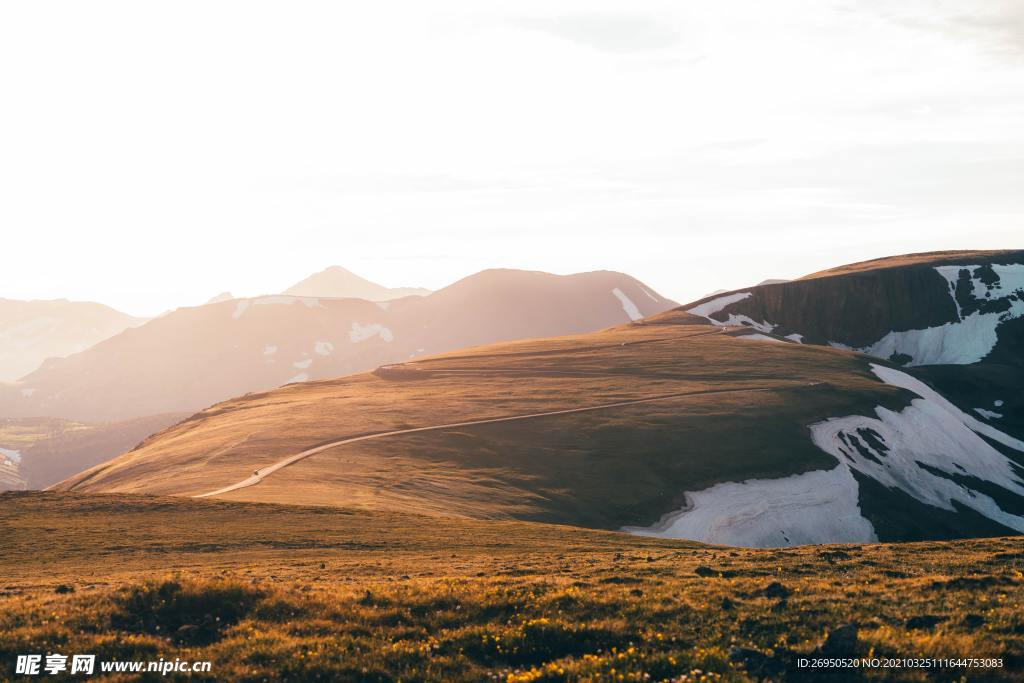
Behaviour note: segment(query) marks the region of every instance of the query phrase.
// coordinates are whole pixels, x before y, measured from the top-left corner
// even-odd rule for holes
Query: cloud
[[[607,53],[626,54],[657,52],[681,42],[681,36],[669,22],[654,17],[617,13],[588,13],[569,14],[553,17],[522,17],[511,20],[514,25],[527,30],[539,31],[573,43]]]
[[[957,40],[967,40],[973,42],[983,51],[994,55],[1018,59],[1024,56],[1024,4],[1017,0],[992,0],[978,3],[946,2],[942,0],[926,0],[915,4],[897,5],[886,3],[878,5],[881,15],[894,23],[912,29],[926,31]]]

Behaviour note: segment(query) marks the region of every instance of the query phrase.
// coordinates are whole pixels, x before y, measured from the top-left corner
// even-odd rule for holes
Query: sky
[[[776,0],[444,2],[99,2],[10,2],[0,6],[0,297],[94,299],[139,316],[202,302],[225,290],[241,297],[278,292],[313,272],[337,263],[384,285],[438,288],[486,267],[511,267],[563,273],[602,269],[625,271],[677,301],[883,255],[945,249],[1024,248],[1024,2],[905,0]]]

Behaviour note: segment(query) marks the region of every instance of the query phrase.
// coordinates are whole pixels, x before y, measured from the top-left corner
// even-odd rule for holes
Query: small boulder
[[[766,597],[774,599],[782,599],[788,597],[790,594],[790,590],[785,586],[779,582],[775,581],[768,585],[764,590]]]
[[[917,615],[907,619],[905,628],[917,630],[933,630],[936,625],[945,620],[945,617],[930,615]]]
[[[824,643],[818,648],[817,653],[824,657],[835,658],[851,657],[856,655],[858,643],[858,626],[854,624],[848,624],[837,627],[829,633]]]

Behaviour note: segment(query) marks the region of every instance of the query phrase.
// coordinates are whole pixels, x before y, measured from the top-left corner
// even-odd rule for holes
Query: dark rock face
[[[744,315],[758,322],[765,321],[775,325],[778,334],[800,333],[806,343],[826,344],[836,342],[855,347],[869,345],[895,329],[905,330],[932,327],[957,320],[957,308],[949,293],[947,283],[933,268],[917,266],[906,268],[797,281],[755,288],[750,296],[709,317],[720,322],[726,321],[730,314]]]
[[[891,332],[926,329],[956,322],[969,315],[1006,312],[1019,295],[1004,296],[999,287],[999,276],[992,264],[1024,264],[1024,250],[980,255],[976,253],[964,256],[948,255],[932,261],[918,261],[905,266],[897,259],[888,267],[883,260],[877,268],[830,274],[736,291],[751,295],[709,315],[712,320],[721,323],[743,315],[756,323],[766,322],[774,326],[773,332],[780,335],[801,334],[803,343],[826,344],[833,342],[856,348],[869,346]],[[964,265],[951,283],[935,268]],[[716,299],[719,295],[683,306],[683,310]],[[1018,328],[1024,325],[1018,317],[1003,324]],[[892,362],[907,363],[911,358],[897,353]],[[1005,341],[1008,349],[1019,348]]]

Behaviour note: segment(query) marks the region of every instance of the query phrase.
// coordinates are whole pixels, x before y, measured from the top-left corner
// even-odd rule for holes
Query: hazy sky
[[[607,268],[629,272],[680,302],[773,277],[791,277],[841,263],[910,250],[1024,247],[1024,2],[978,0],[877,2],[808,0],[417,2],[129,2],[6,2],[0,7],[0,297],[96,299],[138,315],[201,302],[226,289],[243,296],[278,291],[316,270],[337,263],[384,284],[438,287],[488,266],[565,272]]]

